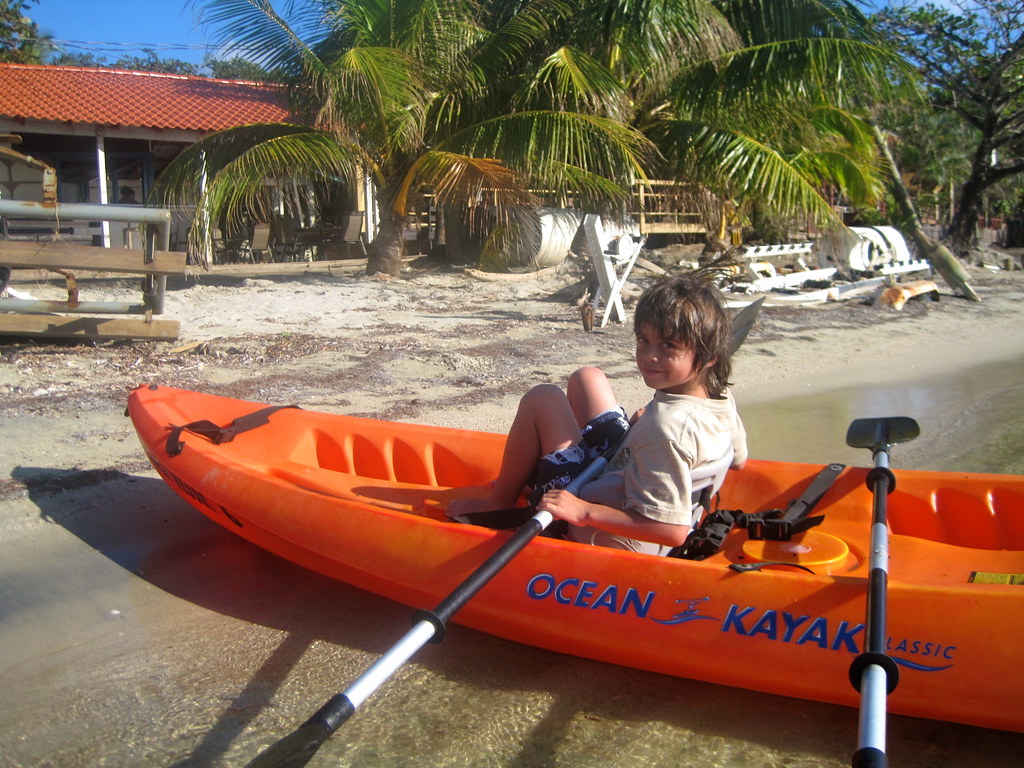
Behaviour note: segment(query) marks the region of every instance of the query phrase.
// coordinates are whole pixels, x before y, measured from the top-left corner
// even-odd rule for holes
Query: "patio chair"
[[[259,262],[266,263],[273,261],[274,257],[270,245],[271,229],[270,225],[261,224],[253,226],[253,234],[247,246],[243,247],[242,251],[249,261],[255,263]]]
[[[302,243],[301,232],[292,218],[286,217],[276,217],[272,225],[272,230],[274,237],[274,252],[275,258],[284,261],[305,260],[307,247]]]
[[[346,244],[347,249],[352,244],[358,242],[361,248],[363,256],[367,255],[366,245],[362,237],[362,233],[364,213],[360,211],[347,214],[343,217],[340,239],[341,242]]]
[[[585,245],[598,278],[599,286],[594,296],[592,304],[596,317],[603,299],[604,306],[599,327],[605,327],[614,311],[618,322],[625,322],[626,316],[620,294],[646,241],[646,236],[635,242],[628,234],[618,238],[614,246],[610,248],[600,216],[596,214],[587,214],[584,219]]]

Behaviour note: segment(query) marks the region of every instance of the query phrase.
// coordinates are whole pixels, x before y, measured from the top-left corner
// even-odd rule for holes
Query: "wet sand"
[[[199,766],[243,764],[354,679],[408,628],[410,609],[301,570],[237,539],[179,501],[147,465],[123,411],[126,390],[149,380],[270,402],[297,402],[309,408],[496,431],[507,429],[518,397],[531,382],[561,379],[584,361],[608,367],[627,406],[641,405],[647,394],[632,371],[630,329],[616,326],[585,335],[565,277],[491,285],[443,272],[424,272],[386,283],[346,274],[211,276],[170,288],[166,315],[183,323],[183,338],[168,344],[104,344],[94,347],[2,343],[0,359],[0,424],[5,432],[0,475],[0,766]],[[454,626],[446,643],[424,649],[329,742],[313,764],[361,766],[633,766],[638,765],[845,766],[856,742],[856,711],[614,668],[522,646]],[[736,394],[749,419],[752,454],[764,456],[805,449],[833,462],[847,412],[862,406],[841,391],[883,384],[894,400],[874,399],[870,407],[899,406],[943,439],[894,457],[896,466],[924,466],[968,428],[932,401],[908,402],[900,383],[1024,358],[1023,273],[978,274],[974,282],[984,301],[977,306],[945,294],[938,303],[913,301],[901,312],[858,305],[766,310],[735,361]],[[1024,742],[1019,735],[893,716],[889,722],[893,766],[1015,765]],[[785,410],[796,395],[817,398],[818,406]],[[816,410],[830,403],[824,432],[813,432]],[[134,287],[110,280],[102,291],[132,293]],[[60,287],[35,282],[26,288],[44,296]]]

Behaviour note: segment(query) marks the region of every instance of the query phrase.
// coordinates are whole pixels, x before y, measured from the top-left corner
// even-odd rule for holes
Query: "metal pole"
[[[169,251],[171,220],[170,210],[136,205],[110,205],[87,203],[42,203],[31,201],[0,200],[0,216],[15,218],[29,218],[55,220],[120,221],[147,224],[144,246],[144,263],[153,263],[155,250]],[[166,276],[147,275],[144,280],[143,293],[144,310],[159,314],[163,313]],[[76,311],[72,309],[60,311]]]

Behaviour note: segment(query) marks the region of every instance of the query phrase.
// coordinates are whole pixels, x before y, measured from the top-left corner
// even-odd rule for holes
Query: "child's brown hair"
[[[644,292],[637,305],[634,316],[634,328],[637,332],[644,326],[650,326],[664,339],[677,340],[693,350],[697,367],[706,368],[707,376],[705,385],[710,397],[720,398],[729,384],[731,373],[731,323],[723,307],[720,293],[709,281],[686,275],[664,278]]]

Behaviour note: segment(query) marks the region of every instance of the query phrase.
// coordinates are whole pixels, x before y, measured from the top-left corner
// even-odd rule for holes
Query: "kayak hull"
[[[700,562],[648,556],[545,538],[534,540],[453,618],[457,623],[530,645],[635,668],[777,694],[857,706],[860,697],[849,681],[849,664],[863,648],[872,502],[864,468],[845,468],[815,510],[825,521],[789,542],[750,541],[745,531],[733,530],[720,553]],[[169,443],[170,428],[204,420],[225,427],[263,405],[165,387],[145,386],[131,393],[127,407],[148,457],[168,485],[192,506],[232,532],[303,567],[418,608],[434,608],[511,534],[447,521],[442,508],[468,486],[485,484],[496,475],[505,441],[504,435],[386,422],[291,409],[276,410],[262,425],[222,442],[186,430]],[[899,683],[887,702],[893,713],[1024,732],[1024,671],[1017,648],[1024,631],[1024,589],[1013,576],[1024,574],[1024,476],[896,471],[896,486],[888,501],[890,526],[887,651],[901,669]],[[784,507],[807,487],[821,466],[752,460],[744,470],[731,472],[720,492],[719,507],[753,512]],[[742,573],[728,567],[737,563],[760,568]]]

